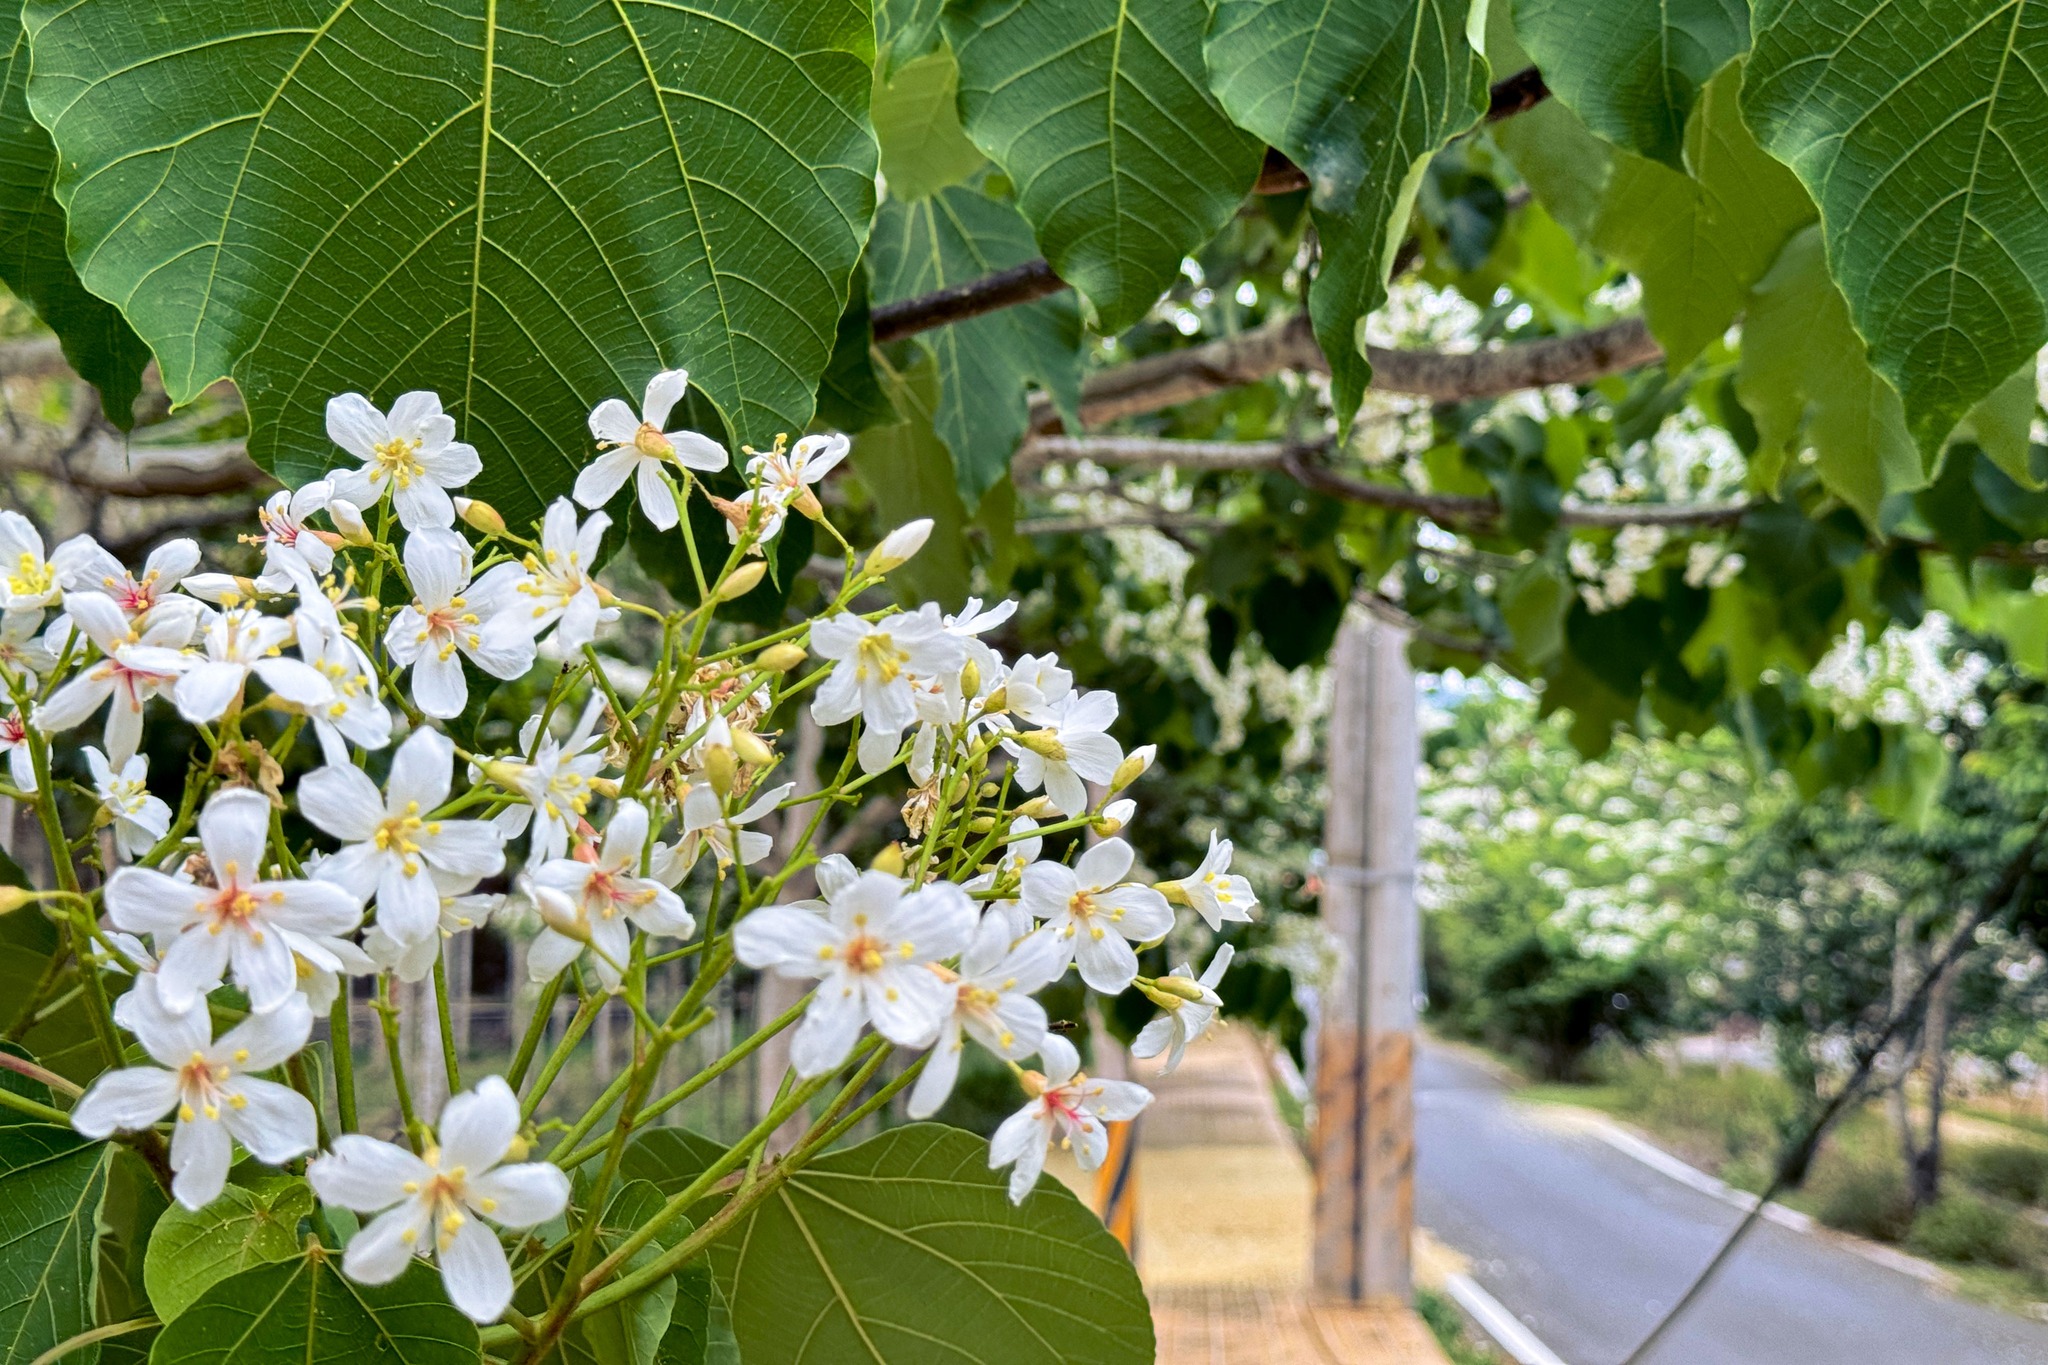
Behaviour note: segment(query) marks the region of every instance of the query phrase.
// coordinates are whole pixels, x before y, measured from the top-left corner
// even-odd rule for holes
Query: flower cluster
[[[149,1142],[167,1117],[173,1194],[194,1210],[220,1196],[238,1145],[260,1163],[299,1160],[320,1201],[370,1217],[342,1249],[344,1273],[371,1284],[395,1278],[417,1255],[437,1261],[456,1307],[483,1323],[506,1313],[518,1268],[495,1229],[538,1229],[569,1210],[570,1174],[607,1149],[566,1140],[535,1161],[532,1114],[558,1065],[460,1087],[432,1125],[412,1112],[399,1068],[404,1129],[393,1142],[361,1132],[349,1099],[323,1152],[316,1081],[299,1057],[324,1015],[348,1068],[346,977],[377,975],[382,1008],[396,1009],[389,983],[433,976],[445,942],[521,901],[542,925],[526,956],[532,978],[591,1006],[621,997],[636,1019],[633,1104],[645,1102],[666,1051],[700,1024],[707,989],[737,965],[816,983],[792,1029],[785,1118],[851,1067],[850,1097],[893,1047],[924,1053],[895,1080],[918,1118],[945,1104],[970,1042],[1012,1067],[1030,1102],[999,1131],[989,1155],[1022,1202],[1056,1141],[1099,1164],[1111,1122],[1133,1117],[1151,1098],[1139,1085],[1090,1079],[1035,997],[1070,971],[1106,995],[1136,988],[1163,1011],[1135,1050],[1173,1063],[1216,1019],[1226,946],[1204,972],[1144,977],[1138,951],[1165,938],[1183,906],[1218,931],[1257,905],[1224,840],[1186,877],[1155,881],[1118,833],[1133,811],[1120,795],[1153,760],[1113,738],[1117,698],[1081,687],[1054,656],[1003,657],[989,641],[1016,604],[874,608],[871,591],[921,547],[929,523],[897,528],[864,557],[847,550],[843,581],[816,617],[751,637],[716,620],[717,608],[762,581],[761,549],[796,515],[827,523],[820,482],[847,452],[844,437],[812,436],[749,455],[739,497],[715,498],[696,476],[730,468],[721,444],[670,425],[688,380],[679,370],[652,378],[637,410],[609,399],[589,417],[600,452],[527,538],[462,491],[482,468],[434,394],[405,393],[385,412],[353,393],[328,404],[327,431],[349,461],[322,480],[275,494],[260,510],[254,573],[203,571],[195,542],[165,544],[134,574],[85,536],[49,553],[26,518],[0,511],[0,673],[15,707],[0,723],[14,790],[60,829],[63,742],[81,753],[104,838],[74,844],[101,873],[32,897],[69,924],[149,1064],[105,1071],[69,1113],[80,1133]],[[696,605],[666,609],[619,598],[598,577],[607,512],[629,483],[641,518],[676,535],[701,588]],[[898,768],[909,837],[863,869],[812,844],[825,815],[861,804]],[[510,750],[469,751],[442,726],[470,709],[476,677],[524,681],[541,700]],[[177,809],[150,792],[142,740],[153,711],[181,715],[202,740]],[[819,727],[849,727],[837,778],[787,770],[775,724],[800,706]],[[626,651],[636,640],[655,654],[629,705],[595,646]],[[691,956],[692,984],[677,1002],[652,999],[649,965]],[[696,495],[727,521],[727,545],[698,546],[683,512]],[[815,880],[816,899],[783,899],[798,873]],[[837,1136],[824,1125],[778,1171]],[[105,711],[95,748],[71,736]]]

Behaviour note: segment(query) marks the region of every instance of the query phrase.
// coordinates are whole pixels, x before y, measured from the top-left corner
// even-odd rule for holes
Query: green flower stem
[[[528,1068],[542,1038],[556,1002],[562,989],[565,976],[559,973],[543,987],[512,1063],[505,1076],[508,1085],[516,1092],[523,1083]]]
[[[391,976],[387,973],[378,976],[378,994],[374,1005],[380,1016],[387,1055],[391,1068],[403,1124],[408,1140],[417,1154],[423,1147],[420,1126],[414,1110],[413,1102],[406,1076],[400,1043],[398,1013],[391,999]]]
[[[0,1089],[0,1107],[7,1108],[38,1120],[66,1127],[70,1126],[70,1116],[63,1111],[10,1090]]]
[[[144,1316],[117,1323],[95,1327],[73,1336],[35,1357],[29,1365],[49,1365],[99,1342],[161,1325],[155,1316]]]
[[[564,1034],[543,1064],[531,1090],[522,1103],[522,1119],[530,1119],[594,1019],[598,1008],[607,997],[602,993],[582,996],[578,1010],[572,1018]]]
[[[345,978],[330,1013],[330,1047],[334,1062],[338,1117],[343,1131],[358,1131],[358,1120],[352,1042],[351,1000],[348,982]]]
[[[600,658],[592,644],[584,644],[582,651],[594,683],[607,700],[616,723],[623,731],[627,745],[637,748],[639,740],[630,720],[628,710],[617,694],[603,668]]]
[[[448,1095],[460,1094],[462,1086],[447,983],[444,955],[437,953],[432,968],[432,976]]]
[[[639,1114],[643,1122],[653,1119],[699,1092],[756,1051],[770,1039],[796,1023],[808,1006],[811,997],[807,995],[784,1013],[760,1028],[722,1057],[674,1090],[649,1103]],[[604,1145],[599,1142],[571,1152],[556,1162],[566,1170],[573,1170],[602,1151]],[[548,1159],[557,1160],[552,1153]]]

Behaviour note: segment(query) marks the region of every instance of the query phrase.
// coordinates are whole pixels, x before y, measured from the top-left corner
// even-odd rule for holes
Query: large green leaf
[[[93,1325],[96,1284],[96,1218],[106,1182],[107,1144],[87,1141],[67,1128],[42,1123],[0,1127],[0,1360],[24,1363]]]
[[[893,77],[899,65],[929,54],[942,42],[941,14],[944,0],[874,0],[874,21],[879,51],[879,72],[885,78]]]
[[[758,444],[806,425],[874,199],[875,148],[866,124],[873,32],[860,0],[710,0],[688,7],[659,0],[458,0],[435,6],[354,5],[347,0],[173,0],[144,7],[37,2],[28,11],[35,59],[29,100],[62,154],[57,194],[69,211],[73,254],[88,288],[116,302],[157,353],[170,397],[181,403],[230,373],[250,406],[251,453],[293,481],[321,473],[337,459],[324,434],[323,403],[335,391],[359,389],[382,403],[403,389],[434,388],[486,461],[475,491],[518,522],[566,488],[591,452],[584,419],[601,398],[637,394],[662,365],[685,365],[740,439]]]
[[[0,80],[0,281],[31,305],[57,336],[66,358],[77,372],[99,389],[106,416],[124,430],[133,425],[133,406],[150,353],[115,307],[85,290],[65,251],[65,216],[54,195],[58,159],[48,134],[32,117],[26,96],[31,56],[19,6],[0,6],[0,51],[4,51],[4,80]]]
[[[934,419],[937,432],[951,453],[961,497],[969,510],[1007,471],[1011,456],[1028,428],[1027,384],[1042,385],[1075,428],[1080,379],[1080,325],[1077,305],[1069,294],[1060,294],[1029,304],[1001,309],[920,334],[912,344],[930,352],[937,362],[941,393]],[[917,202],[884,201],[877,214],[869,257],[874,302],[885,304],[959,285],[1037,257],[1029,227],[1015,208],[968,186],[953,186]]]
[[[1604,4],[1575,0],[1514,0],[1513,15],[1517,36],[1542,70],[1548,89],[1592,129],[1612,143],[1681,171],[1688,117],[1701,88],[1718,69],[1748,46],[1749,18],[1746,0],[1628,0]]]
[[[1829,267],[1876,367],[1902,395],[1908,425],[1924,452],[1935,451],[1958,419],[2048,341],[2048,146],[2039,123],[2048,98],[2048,0],[1755,0],[1753,53],[1742,93],[1744,113],[1765,149],[1792,167],[1820,205]]]
[[[714,1265],[731,1307],[740,1350],[745,1360],[807,1365],[960,1359],[991,1365],[1150,1364],[1154,1357],[1153,1330],[1142,1288],[1124,1252],[1093,1215],[1058,1183],[1045,1179],[1020,1207],[1009,1203],[1004,1175],[989,1171],[987,1142],[962,1130],[915,1123],[807,1165],[712,1248]]]
[[[476,1365],[481,1350],[474,1325],[448,1302],[437,1269],[417,1260],[394,1282],[382,1286],[360,1285],[340,1275],[338,1257],[316,1253],[246,1269],[212,1286],[158,1336],[151,1357],[152,1365]]]
[[[1018,204],[1053,269],[1090,300],[1103,332],[1118,332],[1140,319],[1177,274],[1181,263],[1232,218],[1258,174],[1263,148],[1229,121],[1208,89],[1202,49],[1202,7],[1187,0],[1066,0],[1052,4],[1018,0],[955,0],[946,9],[946,28],[961,70],[960,104],[968,135],[1014,180]]]
[[[966,538],[968,517],[957,490],[952,461],[934,426],[941,401],[939,381],[933,357],[921,354],[906,371],[887,373],[884,388],[901,417],[897,422],[870,428],[856,439],[850,458],[853,470],[873,498],[882,525],[894,527],[922,517],[934,521],[933,534],[918,555],[890,575],[890,586],[907,605],[935,600],[951,610],[959,608],[971,581],[971,559]]]
[[[97,1213],[98,1249],[97,1323],[121,1323],[153,1315],[145,1284],[145,1259],[155,1226],[172,1203],[149,1166],[136,1152],[116,1145],[110,1149],[105,1192]],[[99,1365],[125,1365],[146,1360],[154,1338],[154,1329],[140,1329],[100,1344]]]
[[[1805,444],[1815,452],[1817,471],[1830,490],[1854,507],[1872,529],[1878,526],[1878,507],[1887,491],[1920,487],[1925,481],[1920,454],[1907,428],[1897,392],[1871,369],[1849,319],[1847,305],[1826,273],[1818,225],[1797,232],[1753,292],[1744,328],[1737,386],[1742,402],[1755,418],[1759,445],[1752,462],[1768,475],[1766,487],[1772,486],[1789,453]]]
[[[1362,322],[1384,299],[1391,256],[1403,234],[1428,158],[1450,137],[1472,125],[1487,105],[1487,65],[1474,49],[1465,0],[1218,0],[1205,50],[1213,90],[1234,123],[1283,151],[1308,173],[1323,258],[1308,299],[1317,339],[1331,366],[1334,408],[1346,425],[1356,412],[1371,374],[1362,346]]]
[[[965,182],[986,163],[983,155],[963,130],[958,111],[959,70],[950,51],[940,50],[903,65],[885,81],[878,74],[872,96],[872,116],[880,157],[880,169],[891,198],[919,199],[948,186]]]
[[[1692,359],[1740,315],[1752,286],[1769,270],[1789,236],[1815,217],[1812,203],[1796,179],[1755,145],[1737,111],[1740,64],[1730,64],[1702,90],[1685,137],[1685,173],[1610,146],[1593,137],[1568,109],[1549,103],[1502,125],[1496,136],[1556,218],[1585,246],[1629,268],[1641,282],[1644,313],[1674,369]]]
[[[214,1284],[255,1265],[291,1259],[299,1251],[298,1222],[313,1210],[311,1191],[295,1179],[261,1192],[230,1184],[214,1202],[196,1212],[175,1205],[160,1218],[144,1259],[144,1284],[157,1316],[167,1323],[181,1314]]]

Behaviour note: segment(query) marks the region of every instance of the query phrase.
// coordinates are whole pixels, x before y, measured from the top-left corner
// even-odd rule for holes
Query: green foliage
[[[806,424],[872,208],[875,147],[865,125],[872,37],[865,7],[852,2],[796,6],[540,5],[514,25],[483,0],[416,13],[359,9],[325,0],[208,0],[149,12],[37,4],[28,17],[36,57],[29,101],[61,153],[57,191],[88,289],[116,302],[155,352],[174,403],[232,374],[250,407],[252,454],[297,483],[335,463],[321,423],[327,395],[357,388],[386,403],[401,389],[435,388],[485,462],[474,491],[520,525],[568,485],[590,451],[574,439],[597,400],[638,390],[662,364],[684,363],[737,435],[759,442]]]
[[[1045,387],[1074,426],[1080,376],[1078,309],[1070,296],[1058,296],[969,319],[917,336],[908,346],[933,356],[941,388],[929,420],[951,454],[961,500],[969,511],[1005,475],[1011,453],[1027,429],[1026,385],[1035,382]],[[1015,208],[971,186],[953,186],[914,203],[888,199],[877,212],[869,258],[874,302],[885,304],[965,283],[1029,260],[1037,254],[1027,225]]]
[[[1130,1262],[1094,1216],[1057,1183],[1045,1179],[1020,1207],[1009,1204],[1003,1175],[988,1171],[986,1142],[957,1130],[920,1123],[897,1129],[807,1165],[712,1248],[713,1264],[732,1311],[733,1328],[743,1358],[803,1364],[859,1358],[895,1359],[956,1353],[989,1362],[1150,1362],[1154,1347],[1149,1311]]]
[[[1467,39],[1468,10],[1463,0],[1402,0],[1394,5],[1363,0],[1220,0],[1205,49],[1213,90],[1237,125],[1281,150],[1309,175],[1311,213],[1327,254],[1308,295],[1316,336],[1331,366],[1333,405],[1341,425],[1355,414],[1370,374],[1359,336],[1362,322],[1385,298],[1389,264],[1403,232],[1429,156],[1453,135],[1469,127],[1485,108],[1487,66]]]
[[[1598,134],[1618,146],[1684,172],[1685,127],[1702,88],[1719,68],[1748,47],[1749,14],[1745,0],[1679,0],[1675,3],[1598,5],[1571,0],[1519,0],[1513,5],[1516,34],[1538,64],[1552,93]]]
[[[58,337],[73,368],[100,391],[102,409],[124,431],[132,425],[134,403],[151,353],[115,307],[85,290],[65,253],[65,215],[53,196],[58,160],[48,134],[31,116],[27,98],[30,52],[19,6],[0,7],[0,49],[5,49],[4,76],[0,76],[0,281],[31,305]]]
[[[437,1272],[417,1260],[396,1281],[382,1286],[359,1285],[341,1275],[336,1258],[316,1249],[303,1256],[249,1268],[216,1283],[159,1334],[151,1356],[152,1365],[406,1365],[474,1365],[481,1353],[475,1327],[448,1303]]]
[[[42,1123],[0,1127],[0,1268],[0,1357],[24,1363],[93,1325],[96,1288],[96,1218],[105,1187],[109,1146],[88,1141],[67,1129]]]
[[[260,1191],[229,1185],[218,1200],[196,1212],[175,1205],[158,1220],[142,1268],[150,1304],[163,1322],[173,1321],[213,1285],[252,1266],[292,1259],[301,1248],[297,1225],[313,1210],[312,1192],[300,1181],[287,1179]]]
[[[1050,265],[1092,303],[1100,330],[1114,333],[1139,320],[1178,273],[1181,260],[1210,239],[1234,215],[1258,172],[1262,146],[1228,120],[1207,87],[1198,17],[1184,0],[1082,0],[1050,5],[1018,0],[958,0],[947,9],[947,27],[961,67],[961,108],[969,136],[1012,178],[1019,206]]]
[[[2033,1142],[2010,1141],[1959,1146],[1951,1156],[1951,1169],[1957,1178],[1983,1193],[2020,1204],[2036,1204],[2048,1199],[2048,1148]]]
[[[984,164],[985,158],[963,130],[957,108],[960,71],[950,51],[941,49],[902,66],[885,81],[878,78],[872,96],[872,116],[880,157],[880,169],[892,198],[906,200],[923,198],[952,185],[964,183]]]
[[[2034,0],[1967,0],[1935,6],[1871,4],[1865,0],[1757,0],[1753,14],[1754,48],[1741,99],[1746,117],[1766,149],[1793,168],[1821,206],[1829,263],[1876,367],[1902,396],[1909,429],[1930,455],[1965,411],[1997,386],[2048,339],[2048,229],[2031,123],[2043,96],[2042,69],[2048,62],[2048,25]]]
[[[1957,1193],[1942,1197],[1914,1218],[1906,1241],[1914,1250],[1946,1261],[2014,1267],[2028,1264],[2028,1239],[2016,1215],[1969,1194]]]

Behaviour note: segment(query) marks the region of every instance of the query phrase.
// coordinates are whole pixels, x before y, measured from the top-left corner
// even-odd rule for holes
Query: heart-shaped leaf
[[[196,1212],[174,1204],[158,1221],[144,1260],[144,1285],[157,1316],[167,1323],[182,1313],[212,1285],[255,1265],[291,1259],[299,1250],[297,1223],[313,1209],[312,1193],[304,1184],[294,1179],[260,1193],[234,1184],[227,1186],[216,1200]]]
[[[1155,1342],[1148,1308],[1131,1262],[1098,1220],[1058,1183],[1045,1179],[1020,1207],[1008,1201],[1005,1176],[989,1171],[987,1142],[963,1131],[934,1124],[912,1124],[812,1162],[717,1243],[711,1252],[743,1358],[787,1365],[949,1359],[975,1360],[985,1365],[1151,1364]]]
[[[1947,0],[1934,4],[1873,3],[1869,0],[1755,0],[1754,43],[1742,90],[1742,111],[1763,147],[1792,168],[1819,204],[1829,267],[1877,369],[1901,393],[1908,426],[1924,452],[1934,452],[1968,408],[2003,382],[2048,340],[2048,153],[2035,126],[2048,94],[2048,4],[2041,0]]]
[[[424,1262],[415,1260],[395,1282],[378,1286],[360,1285],[339,1273],[338,1258],[318,1252],[244,1270],[213,1285],[157,1337],[151,1356],[152,1365],[476,1365],[481,1350],[474,1324],[449,1304],[438,1271]]]
[[[1680,170],[1688,117],[1702,87],[1717,70],[1748,47],[1749,17],[1746,0],[1666,0],[1662,3],[1587,4],[1584,0],[1515,0],[1513,17],[1516,34],[1540,67],[1548,88],[1594,131],[1616,145]]]
[[[1309,299],[1316,338],[1330,364],[1334,408],[1345,424],[1356,414],[1371,372],[1358,332],[1365,318],[1384,301],[1391,253],[1403,234],[1428,158],[1452,136],[1473,124],[1487,105],[1487,67],[1468,34],[1466,0],[1219,0],[1205,47],[1212,88],[1234,123],[1283,151],[1307,173],[1323,256]]]
[[[460,0],[429,6],[358,6],[343,0],[185,0],[145,8],[35,3],[28,14],[35,60],[29,101],[62,155],[57,194],[69,212],[72,250],[88,289],[115,301],[156,353],[174,403],[231,374],[250,408],[252,454],[294,482],[337,462],[322,425],[327,396],[353,388],[385,403],[403,389],[436,389],[486,466],[474,489],[518,525],[567,488],[590,453],[586,414],[606,396],[636,396],[655,369],[686,366],[740,440],[758,444],[806,425],[872,211],[876,152],[866,124],[873,36],[866,6],[851,0],[794,5],[728,0],[681,6],[654,0]]]
[[[0,1250],[0,1360],[27,1362],[94,1324],[96,1218],[106,1182],[107,1144],[87,1141],[69,1129],[47,1124],[0,1126]]]
[[[1014,0],[968,0],[948,6],[945,22],[961,71],[960,103],[967,133],[1014,181],[1017,201],[1051,267],[1093,303],[1102,331],[1117,332],[1139,320],[1179,272],[1180,263],[1230,221],[1259,172],[1262,146],[1231,123],[1208,90],[1201,47],[1201,10],[1183,0],[1064,0],[1056,5]]]

